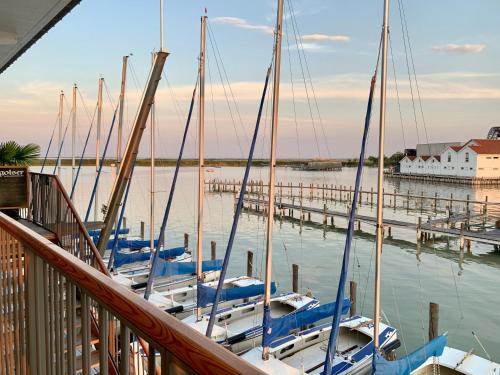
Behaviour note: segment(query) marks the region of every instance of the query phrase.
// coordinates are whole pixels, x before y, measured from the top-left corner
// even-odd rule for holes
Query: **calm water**
[[[500,361],[500,254],[493,254],[492,246],[472,244],[472,255],[466,255],[461,268],[459,264],[458,242],[454,240],[438,242],[433,248],[423,246],[417,250],[415,231],[393,230],[393,239],[385,241],[383,251],[382,280],[382,306],[385,319],[400,330],[399,336],[403,343],[401,352],[413,350],[427,340],[428,303],[432,301],[440,304],[440,332],[449,331],[449,345],[467,351],[474,347],[474,353],[486,356],[470,332],[475,332],[494,360]],[[337,229],[324,233],[320,226],[301,226],[288,222],[275,222],[273,242],[273,277],[278,283],[280,291],[291,290],[291,270],[293,262],[300,265],[300,283],[303,291],[309,290],[322,301],[327,302],[335,298],[345,237],[346,223],[336,220]],[[196,228],[196,168],[184,168],[181,172],[167,231],[167,246],[177,246],[183,243],[183,233],[190,233],[190,247],[194,248]],[[374,228],[365,224],[361,235],[355,234],[351,263],[350,278],[358,281],[358,312],[371,317],[373,308]],[[246,252],[253,249],[256,274],[262,277],[265,239],[265,224],[261,216],[245,213],[241,218],[229,271],[232,276],[246,273]],[[205,193],[205,254],[209,257],[210,241],[216,241],[219,258],[223,256],[233,212],[233,194]],[[404,181],[386,181],[385,190],[431,195],[437,191],[441,197],[452,193],[457,198],[483,199],[487,194],[490,201],[500,201],[500,192],[495,189],[473,189],[468,187],[424,184]],[[139,234],[140,220],[145,221],[148,234],[149,202],[149,172],[147,168],[136,168],[126,213],[127,225],[134,234]],[[301,172],[286,168],[278,168],[277,181],[345,185],[354,185],[355,169],[348,168],[340,172]],[[156,196],[155,229],[159,228],[169,189],[173,168],[158,168],[156,183]],[[93,168],[86,168],[82,172],[75,198],[77,207],[84,217],[94,178]],[[243,168],[223,167],[206,174],[206,178],[242,179]],[[109,168],[101,177],[100,203],[106,203],[114,176]],[[416,221],[418,214],[386,209],[385,215],[407,221]],[[363,177],[363,189],[376,186],[376,170],[366,168]],[[267,168],[254,168],[251,178],[267,180]],[[71,181],[71,169],[63,169],[62,179],[68,189]],[[365,206],[359,211],[375,215],[375,210]]]

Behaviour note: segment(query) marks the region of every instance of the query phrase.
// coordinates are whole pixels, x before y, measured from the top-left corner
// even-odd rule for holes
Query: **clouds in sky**
[[[469,54],[474,54],[482,52],[486,46],[485,44],[450,44],[433,46],[434,51],[450,53]]]
[[[215,23],[226,24],[231,25],[240,28],[247,29],[261,32],[267,34],[273,34],[274,30],[271,26],[267,25],[257,24],[252,23],[242,18],[225,16],[223,17],[216,17],[211,20]]]
[[[317,34],[310,34],[304,35],[302,36],[302,40],[307,42],[311,41],[316,42],[346,42],[350,41],[350,37],[345,35],[335,35],[319,34],[315,33]]]

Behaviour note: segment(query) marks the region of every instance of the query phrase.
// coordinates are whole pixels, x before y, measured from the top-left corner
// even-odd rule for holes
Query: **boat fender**
[[[147,286],[147,282],[140,282],[142,283],[132,284],[131,287],[134,291],[135,290],[141,289],[146,287]]]
[[[181,305],[177,306],[175,306],[167,309],[164,311],[170,314],[174,314],[178,313],[183,312],[183,306]]]
[[[227,338],[227,343],[230,345],[232,345],[245,340],[246,339],[246,335],[245,333],[241,333]]]
[[[401,343],[399,339],[397,339],[393,341],[384,346],[382,349],[385,354],[387,354],[397,349],[401,346]]]

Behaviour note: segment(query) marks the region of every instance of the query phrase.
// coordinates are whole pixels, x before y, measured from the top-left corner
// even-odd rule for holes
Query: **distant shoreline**
[[[205,167],[220,167],[224,166],[237,167],[245,167],[247,160],[245,159],[215,159],[205,158]],[[339,161],[343,163],[343,160],[335,159],[281,159],[277,161],[277,166],[291,166],[291,167],[303,165],[311,161]],[[176,159],[171,159],[157,158],[155,161],[155,165],[159,167],[168,167],[176,165]],[[198,166],[198,159],[184,159],[181,163],[182,166]],[[269,166],[269,161],[265,159],[255,159],[252,163],[253,166]],[[83,159],[82,166],[96,166],[95,158],[91,158],[87,159]],[[141,159],[136,160],[136,166],[150,166],[150,159]],[[61,160],[61,166],[71,166],[71,158],[65,158]],[[105,166],[110,166],[117,163],[115,159],[106,159],[104,163]],[[45,166],[55,166],[55,159],[47,159]],[[43,159],[36,159],[32,165],[35,166],[41,166],[43,162]],[[79,161],[77,161],[77,166]]]

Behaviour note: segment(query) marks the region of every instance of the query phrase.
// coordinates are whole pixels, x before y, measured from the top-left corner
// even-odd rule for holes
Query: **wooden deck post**
[[[293,276],[292,283],[292,290],[294,293],[298,293],[299,289],[298,274],[299,276],[299,266],[296,264],[292,264],[292,278]]]
[[[144,221],[141,221],[140,224],[140,236],[143,241],[145,237],[145,225]]]
[[[188,233],[184,233],[184,247],[186,251],[189,249],[189,235]]]
[[[433,339],[438,336],[439,328],[439,304],[431,302],[429,305],[429,341]]]
[[[248,277],[252,277],[253,272],[253,253],[252,251],[248,251],[247,254],[247,275]]]
[[[357,293],[357,283],[354,281],[350,281],[350,297],[351,301],[350,312],[350,317],[352,317],[356,315],[356,311]]]
[[[211,260],[215,260],[216,258],[216,241],[211,241]]]
[[[417,242],[420,242],[421,240],[421,227],[422,219],[419,215],[418,219],[417,228],[416,236],[417,234]]]

